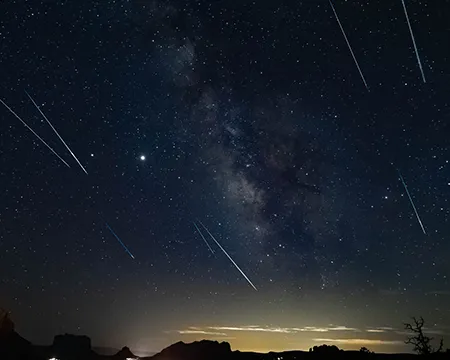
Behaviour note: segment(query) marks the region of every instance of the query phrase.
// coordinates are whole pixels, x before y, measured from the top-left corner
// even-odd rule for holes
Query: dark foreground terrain
[[[154,356],[139,358],[141,359],[164,360],[282,360],[305,359],[381,359],[385,360],[394,359],[402,360],[417,359],[418,355],[406,354],[382,354],[366,353],[358,351],[343,351],[334,346],[324,346],[314,347],[310,352],[298,351],[292,351],[276,353],[272,352],[265,354],[247,352],[233,351],[228,343],[224,342],[220,343],[215,341],[205,340],[188,344],[181,342],[176,343],[166,348]],[[77,336],[68,334],[55,336],[52,346],[36,346],[20,336],[16,331],[0,334],[0,360],[46,360],[54,358],[60,360],[115,360],[138,359],[126,346],[113,355],[107,356],[96,353],[91,346],[91,340],[86,336]],[[442,353],[429,356],[434,359],[450,359],[450,353]]]

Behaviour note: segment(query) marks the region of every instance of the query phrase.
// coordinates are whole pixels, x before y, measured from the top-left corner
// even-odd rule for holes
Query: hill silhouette
[[[36,346],[22,337],[14,330],[0,332],[0,360],[48,360],[54,358],[61,360],[123,360],[132,359],[155,360],[290,360],[313,359],[352,359],[407,360],[421,358],[421,356],[410,354],[377,354],[364,351],[347,351],[341,350],[335,346],[322,345],[313,347],[310,351],[295,351],[260,353],[250,352],[232,351],[230,343],[205,340],[190,343],[178,342],[164,349],[160,352],[152,356],[138,358],[128,347],[124,347],[113,355],[101,355],[92,349],[90,337],[67,334],[55,336],[53,343],[49,346]],[[434,359],[450,359],[450,352],[434,354],[428,356]]]
[[[144,359],[161,360],[204,360],[215,359],[220,360],[231,359],[233,354],[229,343],[225,342],[220,343],[216,341],[203,340],[187,344],[181,341],[169,346],[153,356]]]

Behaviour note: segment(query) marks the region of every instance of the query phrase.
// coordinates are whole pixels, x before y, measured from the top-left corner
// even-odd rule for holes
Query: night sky
[[[57,333],[88,334],[96,345],[120,347],[128,344],[134,351],[156,351],[180,339],[186,342],[204,338],[229,341],[233,349],[262,351],[306,348],[325,343],[348,349],[364,346],[377,351],[406,351],[402,322],[422,314],[433,336],[450,332],[450,139],[450,1],[405,1],[426,81],[422,77],[401,1],[337,1],[333,3],[367,84],[366,88],[328,1],[178,1],[174,0],[84,1],[4,1],[0,2],[0,98],[68,163],[70,169],[4,106],[0,105],[0,306],[9,310],[19,333],[34,343],[49,344]],[[25,93],[29,94],[85,168],[86,174]],[[202,222],[250,281],[244,277],[201,225]],[[211,246],[211,252],[195,225]]]

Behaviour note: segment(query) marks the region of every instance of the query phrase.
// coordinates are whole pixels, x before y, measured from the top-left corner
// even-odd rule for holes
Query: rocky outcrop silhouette
[[[340,350],[337,346],[333,345],[329,345],[323,344],[325,345],[315,346],[312,348],[312,352],[315,354],[326,355],[334,355],[338,354],[343,350]]]
[[[0,336],[9,334],[15,330],[15,326],[13,321],[11,319],[9,313],[5,310],[1,308],[0,309]]]
[[[229,343],[205,340],[191,343],[178,342],[166,348],[156,355],[139,359],[146,360],[277,360],[281,359],[286,360],[319,359],[348,360],[368,359],[391,360],[413,360],[422,357],[412,354],[377,354],[358,351],[343,351],[334,346],[324,345],[312,347],[309,352],[296,351],[261,353],[232,351]],[[18,334],[9,326],[9,330],[0,332],[0,360],[46,360],[54,358],[61,360],[115,360],[138,359],[128,347],[124,347],[114,355],[100,355],[92,350],[90,337],[65,334],[55,336],[53,344],[49,346],[34,346]],[[450,354],[442,352],[430,355],[434,359],[450,359]]]
[[[86,336],[82,336],[67,334],[55,336],[51,349],[52,356],[59,359],[65,359],[69,360],[76,359],[88,359],[93,358],[96,354],[92,351],[91,346],[91,339]]]
[[[22,337],[15,331],[11,331],[7,333],[3,332],[0,335],[0,359],[13,359],[34,359],[34,350],[32,344],[28,341]]]
[[[125,346],[126,347],[124,347],[114,355],[111,357],[115,360],[118,360],[133,359],[137,358],[137,356],[133,354],[129,348]]]
[[[230,344],[226,342],[222,342],[220,343],[216,341],[204,340],[187,344],[183,342],[178,342],[166,348],[159,353],[150,358],[153,360],[208,360],[212,359],[219,360],[232,359],[232,353]]]
[[[33,347],[31,343],[22,337],[15,331],[15,327],[14,323],[11,319],[9,313],[5,310],[0,308],[0,359],[33,359]]]

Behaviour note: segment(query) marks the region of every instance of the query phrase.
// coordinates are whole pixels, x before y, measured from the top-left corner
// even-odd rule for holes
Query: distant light
[[[146,159],[145,155],[141,155],[140,158],[141,161],[145,161]]]
[[[60,360],[56,358],[55,358],[51,358],[48,360]]]

